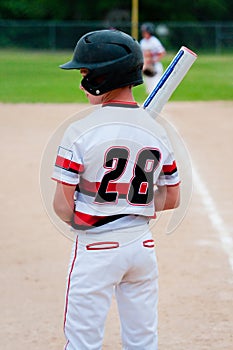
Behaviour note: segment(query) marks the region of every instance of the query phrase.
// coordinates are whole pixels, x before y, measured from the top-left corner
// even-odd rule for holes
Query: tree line
[[[101,20],[126,21],[130,21],[131,15],[132,0],[98,0],[94,2],[90,0],[7,0],[0,0],[0,19],[15,20],[62,20],[97,21]],[[192,21],[196,22],[207,21],[232,21],[233,5],[233,1],[229,0],[195,0],[194,2],[187,0],[138,0],[139,4],[139,22],[148,21],[156,22],[167,21]]]

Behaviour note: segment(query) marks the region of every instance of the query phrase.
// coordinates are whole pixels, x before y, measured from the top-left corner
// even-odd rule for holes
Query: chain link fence
[[[73,49],[78,39],[85,33],[90,31],[109,28],[113,27],[121,30],[131,35],[131,22],[120,22],[116,23],[112,26],[105,22],[83,21],[64,21],[60,22],[52,21],[20,21],[0,20],[0,48],[44,49],[56,50]],[[186,46],[195,51],[222,53],[223,52],[233,52],[233,22],[208,22],[204,23],[186,22],[167,22],[165,23],[154,23],[156,28],[156,34],[162,42],[168,51],[176,51],[182,45]],[[142,39],[139,36],[138,40]]]

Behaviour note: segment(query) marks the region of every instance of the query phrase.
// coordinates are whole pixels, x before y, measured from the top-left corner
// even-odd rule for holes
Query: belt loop
[[[102,241],[104,242],[96,242],[86,245],[86,249],[89,250],[102,250],[111,249],[115,249],[119,247],[119,242],[105,241],[107,242]]]
[[[147,248],[154,248],[155,246],[154,240],[152,239],[147,240],[143,241],[143,246]]]

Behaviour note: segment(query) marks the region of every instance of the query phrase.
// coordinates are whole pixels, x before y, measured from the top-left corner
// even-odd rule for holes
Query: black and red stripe
[[[82,173],[84,171],[84,167],[83,164],[77,163],[68,159],[65,158],[59,155],[57,155],[56,161],[54,165],[58,167],[74,173]]]
[[[94,197],[98,191],[99,187],[101,183],[99,182],[91,182],[82,178],[80,180],[79,187],[78,191],[82,193],[83,194]],[[130,184],[128,183],[123,183],[109,182],[107,187],[107,191],[110,192],[117,192],[118,194],[118,198],[126,198],[126,196],[128,193]]]
[[[175,161],[173,161],[173,163],[169,165],[165,165],[162,167],[162,171],[164,174],[165,175],[171,175],[175,173],[176,171],[177,173],[177,166]]]
[[[92,229],[92,228],[101,226],[119,219],[123,217],[129,215],[127,214],[123,214],[107,216],[96,216],[77,211],[75,211],[74,214],[72,223],[72,227],[78,230],[87,230]]]

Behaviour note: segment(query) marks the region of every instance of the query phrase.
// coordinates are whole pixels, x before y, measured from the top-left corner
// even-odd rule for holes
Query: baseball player
[[[100,30],[88,33],[80,38],[75,48],[72,60],[60,66],[63,69],[79,69],[82,76],[81,87],[91,104],[98,105],[86,117],[71,124],[66,131],[60,144],[53,172],[53,179],[57,181],[53,204],[56,214],[74,230],[76,234],[69,265],[65,303],[64,330],[67,341],[65,350],[100,350],[102,346],[105,322],[114,292],[118,306],[120,320],[123,349],[134,350],[157,350],[158,271],[153,239],[149,226],[149,221],[156,216],[156,211],[174,208],[179,204],[179,178],[173,152],[164,130],[144,109],[140,108],[133,98],[132,87],[143,83],[142,76],[143,57],[139,43],[130,36],[117,30]]]
[[[160,60],[165,56],[166,52],[165,48],[163,46],[157,37],[155,37],[155,31],[153,23],[144,23],[141,27],[142,38],[140,42],[141,48],[143,52],[144,60],[143,72],[144,76],[144,80],[146,88],[147,93],[150,93],[156,85],[160,79],[163,73],[163,66]]]

